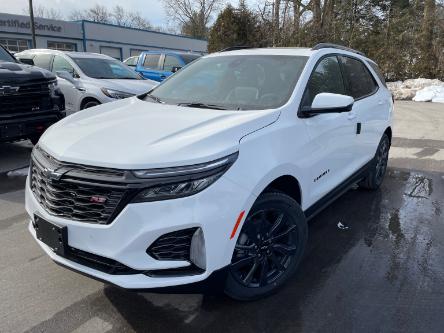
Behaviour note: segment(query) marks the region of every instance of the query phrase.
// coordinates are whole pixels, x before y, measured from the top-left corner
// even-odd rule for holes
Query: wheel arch
[[[83,98],[80,104],[80,110],[82,110],[84,108],[85,104],[89,102],[94,101],[100,104],[102,104],[97,98],[90,96],[86,96],[88,97]]]
[[[286,194],[292,198],[301,206],[302,200],[302,192],[300,184],[296,177],[289,175],[283,175],[276,178],[267,185],[261,193],[270,192],[274,190],[281,192]]]
[[[389,139],[390,144],[391,146],[392,141],[392,130],[390,126],[386,128],[384,132],[385,135],[386,133]]]

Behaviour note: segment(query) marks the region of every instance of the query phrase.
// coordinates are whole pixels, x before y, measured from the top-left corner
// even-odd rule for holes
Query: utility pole
[[[32,0],[29,0],[29,8],[30,20],[31,28],[32,38],[33,48],[37,48],[36,43],[35,29],[34,20],[33,5]]]

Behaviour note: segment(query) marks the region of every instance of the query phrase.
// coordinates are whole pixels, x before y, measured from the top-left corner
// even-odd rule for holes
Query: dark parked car
[[[55,76],[50,72],[31,65],[20,63],[4,48],[0,44],[0,142],[13,141],[24,139],[29,139],[35,144],[43,133],[45,129],[65,116],[65,109],[64,96],[57,87],[57,81]]]

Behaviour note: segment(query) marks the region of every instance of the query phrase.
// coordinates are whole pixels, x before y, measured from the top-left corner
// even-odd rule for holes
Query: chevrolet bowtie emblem
[[[20,87],[5,86],[1,86],[0,89],[0,95],[6,95],[16,93],[19,91]]]
[[[61,176],[62,178],[63,173],[57,172],[57,170],[53,170],[46,168],[43,171],[44,176],[50,180],[60,180]]]

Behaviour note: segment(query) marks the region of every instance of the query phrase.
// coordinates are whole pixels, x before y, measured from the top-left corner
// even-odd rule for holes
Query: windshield
[[[135,79],[139,80],[142,79],[139,75],[127,66],[117,60],[112,59],[96,58],[72,57],[75,62],[86,75],[92,78],[99,79]]]
[[[232,110],[247,110],[275,108],[281,106],[287,102],[304,67],[308,58],[303,56],[257,55],[237,55],[233,56],[221,56],[201,58],[181,70],[152,90],[150,95],[144,98],[148,101],[159,100],[168,104],[178,104],[182,105],[191,104],[196,107],[203,106]]]
[[[0,61],[15,62],[17,61],[1,46],[0,47]]]

